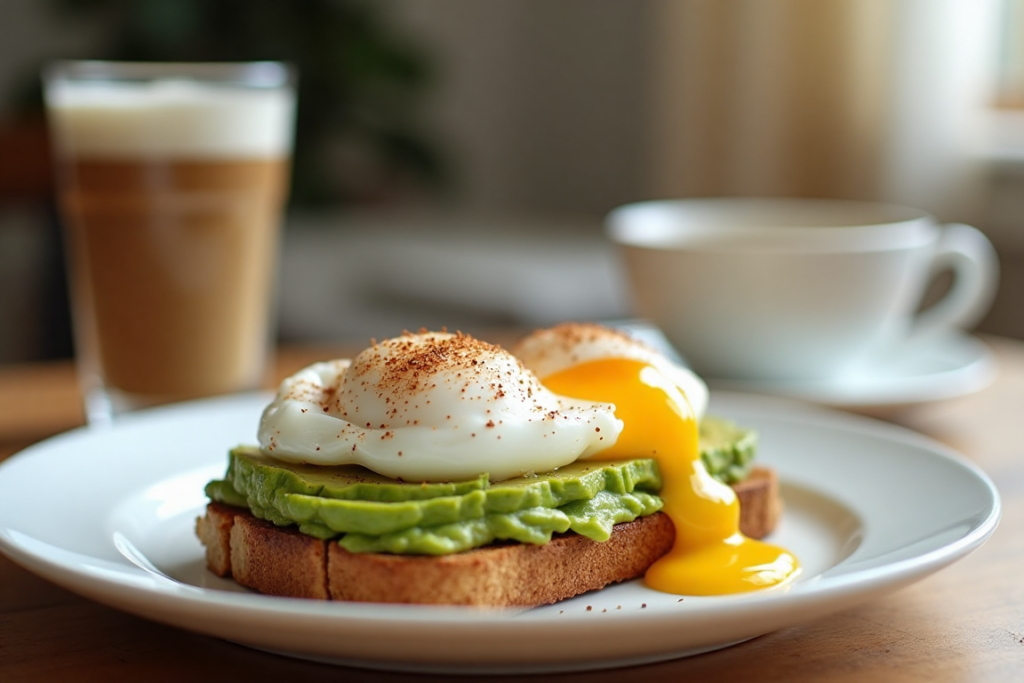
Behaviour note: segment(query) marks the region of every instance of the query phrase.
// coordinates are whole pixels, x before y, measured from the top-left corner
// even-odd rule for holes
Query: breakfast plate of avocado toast
[[[194,530],[196,519],[216,492],[227,471],[257,486],[265,465],[245,444],[252,443],[253,426],[268,398],[266,394],[239,395],[142,411],[105,430],[78,429],[33,446],[0,464],[0,552],[40,576],[91,599],[152,620],[282,654],[333,663],[392,670],[448,672],[554,672],[604,668],[664,660],[716,649],[833,613],[896,590],[946,566],[979,547],[995,529],[1001,509],[997,492],[986,474],[950,449],[918,434],[888,424],[779,399],[722,392],[713,394],[709,413],[743,429],[704,439],[705,462],[723,478],[740,477],[753,461],[777,471],[786,509],[770,540],[793,551],[804,570],[795,583],[782,589],[719,597],[678,596],[657,592],[634,580],[534,609],[491,609],[308,600],[260,595],[208,571]],[[301,490],[310,483],[300,476],[292,482],[294,513],[325,535],[336,514]],[[635,492],[647,493],[652,474],[637,465],[620,476],[633,479]],[[48,481],[48,506],[39,507],[37,481]],[[470,495],[478,483],[468,482],[461,494]],[[352,542],[379,542],[379,533]],[[436,503],[430,514],[451,515]],[[511,500],[523,492],[498,493]]]

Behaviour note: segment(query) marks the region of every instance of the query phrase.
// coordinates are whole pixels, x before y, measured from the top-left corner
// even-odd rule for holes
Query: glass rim
[[[162,79],[182,79],[205,83],[267,89],[295,87],[297,76],[295,67],[288,62],[276,61],[216,62],[149,62],[93,60],[59,60],[49,63],[43,70],[43,81],[49,83],[141,83]]]

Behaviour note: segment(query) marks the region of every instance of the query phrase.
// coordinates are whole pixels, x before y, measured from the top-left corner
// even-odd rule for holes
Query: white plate
[[[681,597],[650,591],[638,580],[536,610],[516,612],[324,602],[268,597],[250,593],[203,570],[201,549],[191,530],[204,502],[202,484],[223,472],[228,447],[252,440],[258,415],[268,396],[250,395],[173,406],[131,415],[110,430],[77,430],[33,446],[0,465],[0,551],[41,576],[92,599],[147,618],[256,647],[313,659],[368,667],[425,671],[557,671],[590,669],[663,660],[718,648],[853,606],[916,581],[974,550],[993,532],[999,517],[999,498],[990,480],[976,467],[933,441],[893,426],[773,399],[718,393],[711,409],[760,430],[762,461],[778,468],[787,502],[786,514],[774,540],[795,552],[805,567],[801,580],[788,591],[710,598]]]
[[[752,381],[707,379],[713,389],[776,395],[817,403],[832,407],[875,413],[908,406],[967,395],[985,388],[995,378],[996,366],[991,350],[981,340],[962,333],[952,333],[944,336],[922,339],[912,344],[906,344],[875,359],[859,372],[834,380],[780,381]]]

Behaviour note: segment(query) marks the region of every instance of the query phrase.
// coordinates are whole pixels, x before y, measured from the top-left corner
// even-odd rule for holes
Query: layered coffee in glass
[[[212,64],[162,64],[70,62],[53,65],[45,76],[47,108],[55,149],[60,209],[66,229],[77,359],[90,422],[105,420],[122,411],[167,402],[257,388],[263,380],[273,327],[273,295],[280,227],[287,193],[295,103],[293,73],[280,63]]]

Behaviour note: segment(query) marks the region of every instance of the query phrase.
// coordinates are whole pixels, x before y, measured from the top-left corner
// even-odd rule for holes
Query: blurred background
[[[298,343],[362,341],[421,326],[481,330],[499,325],[536,326],[570,318],[615,318],[629,315],[618,263],[602,232],[603,215],[621,203],[654,198],[725,195],[828,197],[892,201],[926,208],[944,221],[966,221],[984,230],[998,247],[1002,268],[1000,294],[981,330],[1024,338],[1024,0],[420,0],[215,0],[0,0],[0,363],[71,356],[61,232],[53,206],[48,142],[39,86],[39,69],[54,58],[194,61],[273,59],[292,61],[301,72],[292,200],[283,240],[280,285],[280,337]]]

